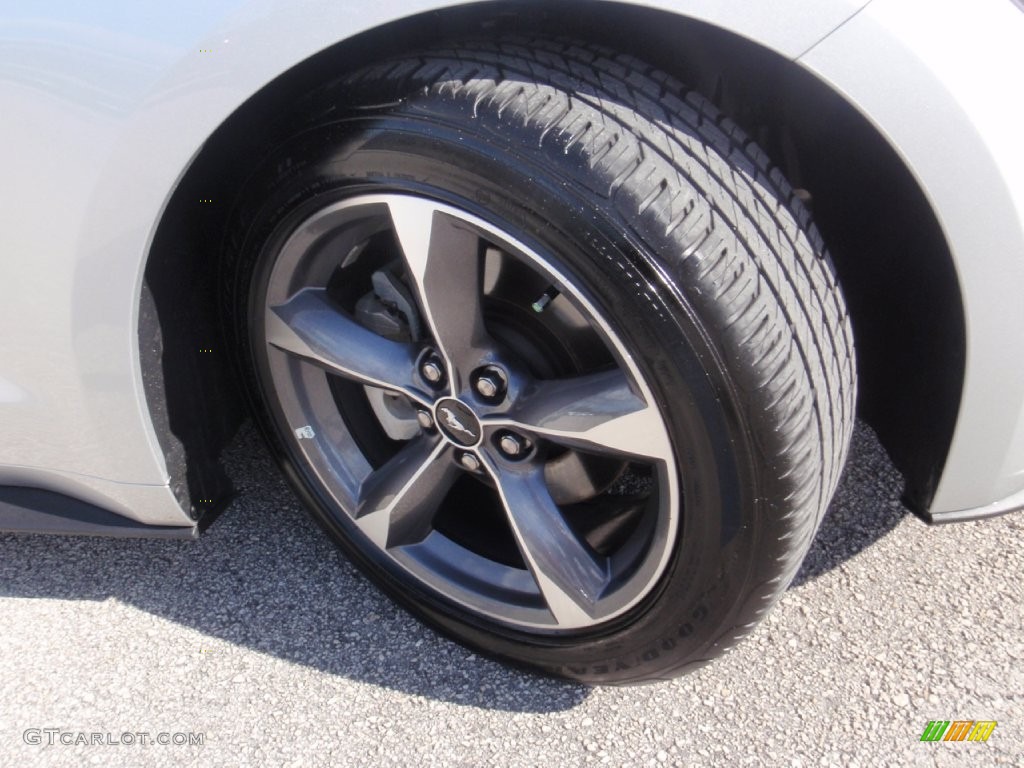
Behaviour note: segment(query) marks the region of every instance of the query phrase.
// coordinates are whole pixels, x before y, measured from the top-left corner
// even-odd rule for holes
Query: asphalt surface
[[[589,689],[510,670],[437,636],[388,602],[339,555],[296,503],[249,429],[235,442],[230,465],[243,494],[201,540],[195,543],[0,536],[0,766],[369,765],[427,766],[720,765],[727,766],[1024,765],[1024,514],[973,524],[928,529],[899,506],[899,478],[869,431],[861,427],[842,485],[803,570],[779,606],[739,648],[709,667],[674,682],[644,687]],[[998,721],[987,743],[921,743],[919,737],[931,719]],[[202,734],[203,745],[120,744],[164,735]]]

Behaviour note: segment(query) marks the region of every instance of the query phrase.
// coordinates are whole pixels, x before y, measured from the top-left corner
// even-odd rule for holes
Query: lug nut
[[[492,398],[496,396],[499,391],[499,385],[490,377],[485,376],[478,379],[476,387],[478,393],[487,398]]]
[[[428,411],[421,409],[417,411],[417,420],[420,426],[425,430],[432,430],[434,425],[433,419],[431,415]]]
[[[504,396],[507,387],[505,375],[501,370],[494,366],[486,366],[477,373],[475,380],[475,388],[477,393],[484,398],[490,400],[498,399]]]
[[[530,445],[525,438],[511,433],[506,433],[499,438],[499,447],[506,456],[513,458],[519,457],[527,451]]]
[[[438,384],[444,379],[444,372],[440,361],[434,357],[430,357],[421,364],[421,374],[425,380],[433,384]]]
[[[480,461],[474,454],[466,452],[462,454],[460,458],[460,462],[463,467],[468,470],[474,472],[478,471],[481,465]]]

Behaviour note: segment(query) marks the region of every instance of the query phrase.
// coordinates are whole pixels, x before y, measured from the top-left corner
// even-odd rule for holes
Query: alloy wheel
[[[680,525],[677,469],[666,425],[637,361],[588,294],[552,256],[527,247],[509,232],[468,213],[426,198],[396,194],[358,196],[327,204],[290,225],[259,300],[263,318],[260,362],[274,391],[275,416],[285,424],[301,466],[337,512],[337,523],[356,533],[371,558],[478,617],[530,631],[575,632],[591,629],[637,606],[651,591],[666,567]]]

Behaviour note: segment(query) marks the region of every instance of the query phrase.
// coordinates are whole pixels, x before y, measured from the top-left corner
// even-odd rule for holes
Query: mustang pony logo
[[[477,436],[474,432],[463,424],[452,410],[446,407],[441,407],[440,410],[444,418],[446,425],[451,429],[464,434],[475,440]]]

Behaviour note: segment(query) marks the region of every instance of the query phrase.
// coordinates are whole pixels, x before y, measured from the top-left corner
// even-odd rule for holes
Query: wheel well
[[[424,14],[360,35],[320,53],[277,78],[239,108],[212,135],[181,180],[162,218],[147,262],[142,317],[156,318],[158,327],[139,327],[145,345],[159,345],[161,355],[143,354],[147,395],[175,483],[185,482],[194,509],[210,508],[199,499],[226,498],[230,486],[218,461],[219,452],[245,415],[233,368],[220,334],[218,257],[232,199],[253,163],[289,133],[288,108],[316,85],[366,63],[448,39],[558,34],[606,44],[663,68],[710,98],[754,138],[806,196],[835,263],[853,320],[860,387],[858,411],[874,429],[907,481],[905,500],[917,513],[927,511],[940,477],[955,426],[964,374],[965,334],[961,298],[951,254],[934,215],[916,181],[884,138],[847,102],[799,66],[743,38],[699,22],[663,12],[612,3],[588,3],[584,14],[576,4],[504,3],[491,2]],[[195,203],[203,198],[223,202],[215,205]]]

